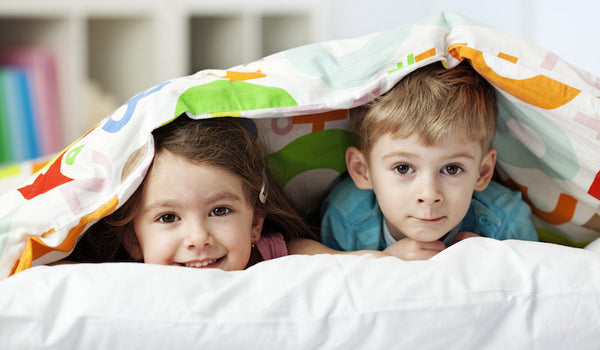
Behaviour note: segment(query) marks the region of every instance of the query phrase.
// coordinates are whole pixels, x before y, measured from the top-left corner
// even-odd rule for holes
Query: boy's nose
[[[418,204],[431,205],[437,205],[443,203],[443,196],[439,188],[439,184],[437,183],[436,179],[425,179],[421,184],[420,192],[419,190],[417,197]]]
[[[434,196],[424,195],[419,197],[418,201],[420,204],[424,204],[429,205],[438,204],[442,202],[442,200],[441,196]]]

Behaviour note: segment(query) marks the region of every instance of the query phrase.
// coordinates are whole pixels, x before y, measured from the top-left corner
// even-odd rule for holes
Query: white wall
[[[570,63],[600,77],[600,2],[591,0],[507,0],[499,1],[475,0],[329,0],[327,12],[329,17],[328,39],[347,38],[366,34],[419,20],[443,10],[453,10],[473,19],[523,38],[537,45],[552,51]]]

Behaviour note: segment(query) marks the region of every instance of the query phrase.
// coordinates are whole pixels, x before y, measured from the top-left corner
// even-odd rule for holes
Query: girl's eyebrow
[[[209,203],[217,202],[222,200],[237,201],[242,200],[244,199],[235,193],[228,191],[222,191],[211,195],[210,196],[206,198],[206,202]]]
[[[176,209],[178,206],[178,201],[174,200],[169,200],[165,201],[152,203],[143,207],[140,212],[143,213],[150,212],[158,209],[162,210],[167,209]]]
[[[184,205],[179,200],[175,199],[166,199],[168,200],[154,202],[142,208],[141,212],[148,212],[153,211],[158,209],[162,210],[169,209],[176,209]],[[221,201],[229,201],[234,202],[241,201],[244,199],[235,193],[228,191],[220,191],[209,196],[204,199],[205,202],[210,204],[215,203]]]

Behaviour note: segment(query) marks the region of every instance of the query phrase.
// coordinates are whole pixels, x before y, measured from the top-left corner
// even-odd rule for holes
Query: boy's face
[[[134,219],[134,230],[139,244],[128,249],[133,258],[142,259],[147,263],[193,267],[216,268],[227,270],[242,270],[247,266],[251,252],[251,242],[255,242],[259,239],[262,227],[263,218],[256,215],[253,207],[248,201],[241,179],[235,174],[225,169],[207,164],[198,164],[192,163],[168,151],[162,151],[155,160],[147,176],[147,184],[140,203],[140,210]]]
[[[392,235],[399,240],[404,236],[423,242],[438,240],[461,222],[468,210],[473,191],[485,189],[493,172],[495,161],[495,149],[482,155],[482,148],[479,142],[474,141],[465,143],[458,137],[450,135],[434,146],[424,146],[416,134],[407,138],[393,139],[389,134],[380,138],[374,145],[366,162],[366,180],[375,193],[381,209]]]

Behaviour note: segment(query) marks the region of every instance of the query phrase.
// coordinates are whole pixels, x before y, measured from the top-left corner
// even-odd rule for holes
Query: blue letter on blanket
[[[162,89],[166,85],[170,83],[170,81],[166,81],[156,86],[137,95],[129,100],[125,104],[127,108],[123,116],[120,120],[116,121],[113,119],[109,119],[102,128],[104,130],[111,133],[115,133],[119,131],[122,127],[128,123],[132,116],[139,101],[143,98]]]

